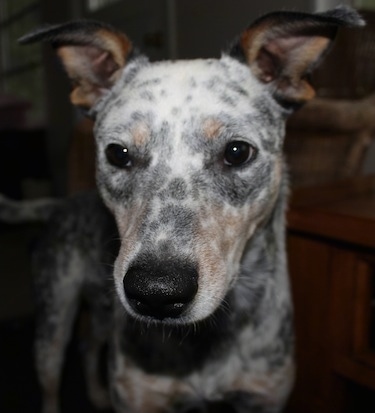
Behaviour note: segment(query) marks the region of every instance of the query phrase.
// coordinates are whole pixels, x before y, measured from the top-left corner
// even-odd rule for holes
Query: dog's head
[[[97,178],[99,191],[116,218],[122,242],[114,273],[116,290],[126,310],[132,315],[178,323],[198,321],[212,314],[220,305],[240,274],[245,247],[258,227],[269,218],[278,198],[283,171],[282,148],[286,116],[295,108],[313,97],[314,93],[307,77],[328,49],[339,26],[356,26],[364,24],[356,12],[347,8],[341,8],[322,14],[272,13],[259,19],[241,34],[228,53],[217,59],[151,63],[136,51],[128,37],[106,25],[83,21],[45,28],[23,38],[22,42],[49,41],[56,49],[73,83],[72,102],[89,110],[96,119],[95,133],[97,146]]]

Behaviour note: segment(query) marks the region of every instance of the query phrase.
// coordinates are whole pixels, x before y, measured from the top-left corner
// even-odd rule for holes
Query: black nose
[[[130,304],[135,312],[139,314],[149,316],[157,319],[172,318],[177,318],[184,312],[194,298],[198,288],[198,274],[194,265],[170,261],[161,262],[149,260],[142,260],[130,267],[124,278],[123,282],[125,293]]]

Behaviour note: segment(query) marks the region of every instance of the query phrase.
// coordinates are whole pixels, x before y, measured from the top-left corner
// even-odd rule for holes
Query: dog
[[[292,387],[294,374],[292,309],[285,249],[285,210],[288,191],[287,174],[282,152],[286,119],[293,111],[315,95],[308,76],[328,50],[340,26],[355,27],[365,24],[357,12],[347,7],[341,7],[322,13],[274,12],[259,18],[246,29],[219,59],[151,62],[136,49],[126,35],[105,24],[89,21],[78,21],[42,28],[22,38],[20,43],[49,42],[56,51],[72,83],[71,101],[95,120],[98,190],[109,212],[103,207],[99,217],[83,205],[79,214],[73,208],[69,217],[53,220],[52,237],[43,247],[49,258],[43,264],[45,285],[40,285],[45,317],[38,335],[37,362],[44,394],[44,413],[57,412],[58,377],[64,348],[80,294],[86,294],[93,308],[96,342],[109,339],[109,384],[111,405],[118,413],[194,413],[198,412],[273,413],[282,411]],[[104,253],[114,216],[119,242],[113,269],[114,298],[110,292],[108,266],[103,272]],[[91,389],[97,405],[104,405],[106,397],[96,382]],[[87,376],[92,376],[97,365],[91,356]],[[79,216],[80,226],[67,225]]]
[[[36,313],[35,354],[37,371],[43,391],[44,412],[59,412],[58,396],[61,380],[65,349],[71,338],[73,328],[83,303],[89,310],[89,337],[85,337],[84,346],[84,367],[89,398],[94,406],[100,409],[109,407],[109,395],[99,375],[99,363],[101,354],[109,338],[112,315],[112,277],[113,263],[118,251],[118,235],[114,219],[95,191],[79,193],[62,199],[51,198],[23,201],[14,201],[0,194],[0,222],[15,224],[34,222],[41,223],[40,232],[31,245],[31,261],[34,280],[34,298]]]

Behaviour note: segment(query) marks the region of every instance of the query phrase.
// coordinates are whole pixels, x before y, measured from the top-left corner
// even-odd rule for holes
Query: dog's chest
[[[217,400],[224,394],[232,392],[248,392],[262,396],[271,404],[283,402],[290,389],[293,375],[293,362],[289,353],[282,358],[279,368],[275,369],[269,365],[270,355],[249,344],[252,342],[260,348],[265,345],[262,340],[270,341],[270,336],[274,335],[277,328],[270,318],[268,328],[259,333],[265,336],[256,338],[257,332],[250,326],[244,329],[235,338],[229,331],[222,331],[222,336],[229,335],[225,338],[212,337],[211,347],[208,332],[197,345],[196,349],[192,348],[188,338],[181,336],[181,342],[171,341],[166,328],[164,332],[164,341],[155,342],[159,337],[148,335],[146,331],[138,332],[142,338],[138,341],[134,335],[125,337],[119,333],[115,338],[114,362],[112,366],[112,378],[119,400],[123,400],[123,404],[137,411],[152,413],[164,412],[173,406],[193,400]],[[145,358],[143,362],[135,357],[137,355]],[[124,330],[115,328],[116,334]],[[211,356],[207,357],[207,352],[211,352]],[[132,344],[124,344],[124,340]],[[141,346],[145,347],[139,351]]]

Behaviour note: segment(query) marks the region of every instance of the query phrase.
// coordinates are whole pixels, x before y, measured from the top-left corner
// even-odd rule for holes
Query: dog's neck
[[[285,242],[285,213],[288,194],[288,180],[286,174],[283,175],[277,199],[272,210],[262,225],[258,227],[252,238],[249,240],[242,259],[239,279],[235,284],[233,292],[236,305],[235,312],[238,314],[247,314],[253,323],[256,324],[258,318],[264,320],[266,316],[265,311],[269,311],[268,302],[272,301],[274,307],[279,309],[290,302],[290,293]]]

